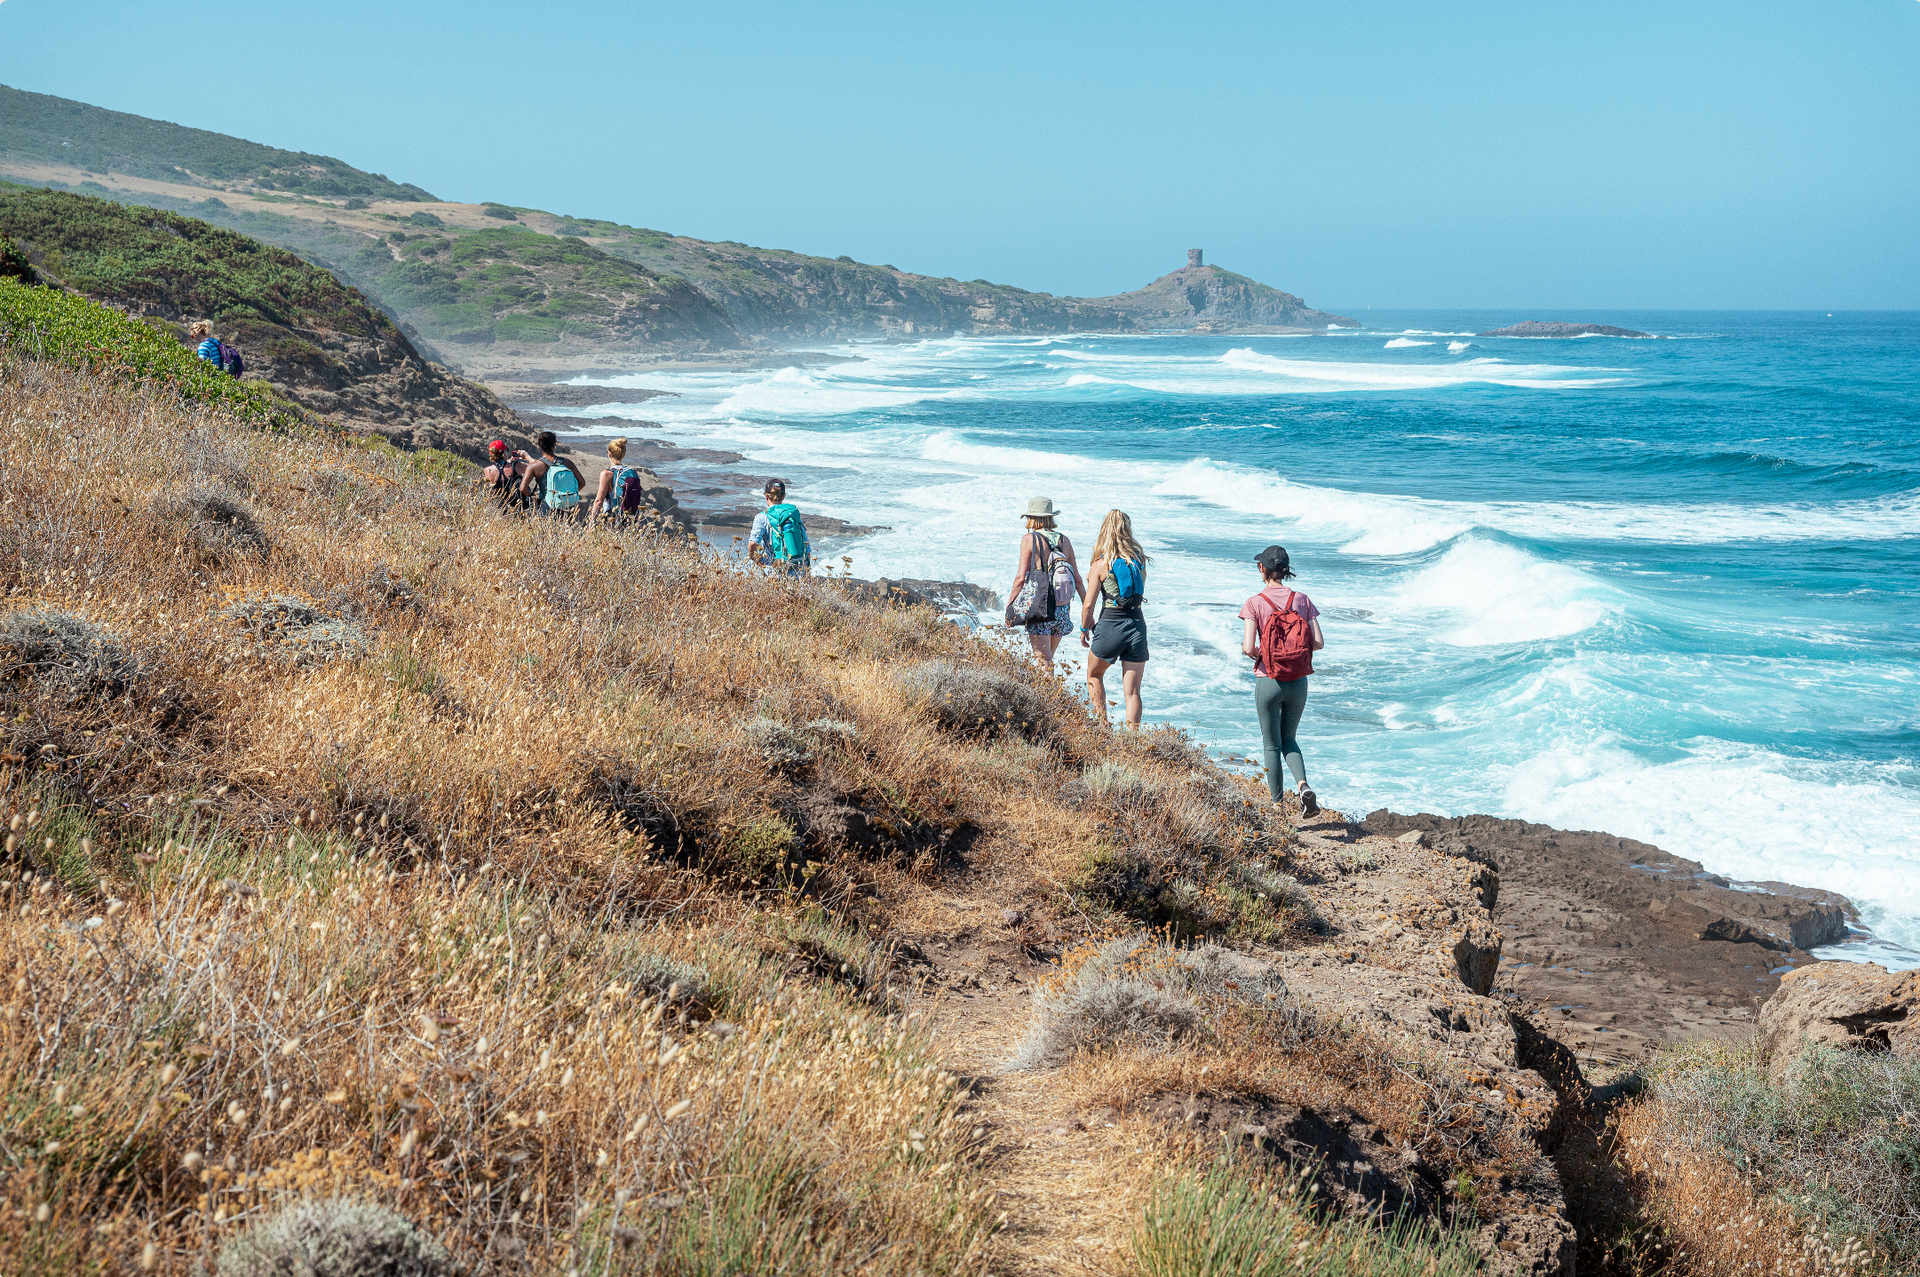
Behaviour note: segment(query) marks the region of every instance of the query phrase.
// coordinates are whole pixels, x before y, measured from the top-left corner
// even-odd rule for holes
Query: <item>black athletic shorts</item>
[[[1092,654],[1108,662],[1136,661],[1144,662],[1149,659],[1147,632],[1144,616],[1138,612],[1126,613],[1107,611],[1099,618],[1091,637]]]

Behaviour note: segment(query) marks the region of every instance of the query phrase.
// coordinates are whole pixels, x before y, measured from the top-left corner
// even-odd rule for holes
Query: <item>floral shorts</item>
[[[1052,621],[1043,622],[1029,622],[1024,627],[1028,636],[1067,636],[1074,632],[1072,613],[1073,604],[1071,600],[1065,603],[1055,604]]]

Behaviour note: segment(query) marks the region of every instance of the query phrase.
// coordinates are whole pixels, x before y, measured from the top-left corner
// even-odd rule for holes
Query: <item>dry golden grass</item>
[[[1666,1234],[1645,1266],[1647,1271],[1673,1270],[1699,1277],[1738,1277],[1756,1275],[1791,1277],[1840,1277],[1887,1270],[1883,1259],[1855,1237],[1832,1234],[1779,1201],[1766,1181],[1740,1173],[1721,1156],[1698,1147],[1693,1135],[1697,1114],[1679,1112],[1655,1099],[1632,1104],[1614,1120],[1614,1146],[1621,1163],[1633,1177],[1643,1216],[1659,1226]]]
[[[0,652],[0,811],[11,824],[0,885],[0,1067],[7,1068],[0,1257],[8,1271],[195,1271],[237,1230],[294,1196],[355,1193],[394,1205],[436,1233],[472,1271],[955,1273],[983,1271],[997,1226],[955,1080],[893,998],[879,935],[1039,903],[1027,939],[1105,931],[1128,901],[1086,895],[1088,867],[1144,820],[1181,857],[1183,926],[1266,925],[1225,876],[1238,860],[1270,856],[1287,832],[1176,742],[1116,739],[1091,723],[1062,687],[922,610],[856,608],[832,587],[742,575],[684,542],[513,519],[382,457],[317,438],[271,436],[86,373],[13,360],[0,366],[0,579],[8,613],[49,608],[95,623],[141,665],[130,691],[76,700]],[[1037,741],[941,731],[899,674],[921,661],[948,661],[1031,682],[1056,724]],[[1107,759],[1184,800],[1133,813],[1059,800],[1065,787]],[[752,723],[846,722],[794,775],[766,763]]]

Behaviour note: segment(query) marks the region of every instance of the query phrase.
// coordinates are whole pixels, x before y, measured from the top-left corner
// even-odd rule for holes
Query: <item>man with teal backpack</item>
[[[581,505],[583,484],[581,473],[572,461],[557,455],[557,436],[551,431],[542,431],[535,437],[542,455],[528,466],[522,484],[522,495],[538,516],[562,518],[573,518]]]
[[[806,575],[811,569],[811,546],[806,530],[796,507],[785,502],[786,486],[782,480],[772,479],[765,484],[764,494],[768,509],[756,515],[749,536],[749,554],[753,561],[793,575]]]

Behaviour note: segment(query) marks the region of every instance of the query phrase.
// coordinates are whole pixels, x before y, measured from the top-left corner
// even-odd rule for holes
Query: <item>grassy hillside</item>
[[[102,173],[115,171],[145,178],[192,183],[236,183],[257,189],[320,197],[392,200],[434,200],[424,189],[358,170],[332,157],[283,150],[227,136],[101,108],[74,101],[0,86],[0,143],[8,154],[45,163],[67,164]]]
[[[20,1272],[231,1271],[273,1239],[282,1212],[345,1196],[364,1202],[366,1246],[427,1256],[418,1272],[893,1275],[1044,1271],[1053,1247],[1097,1245],[1118,1268],[1168,1275],[1235,1248],[1314,1274],[1469,1274],[1482,1265],[1463,1228],[1322,1208],[1298,1175],[1220,1156],[1144,1111],[1074,1171],[1100,1223],[1006,1190],[1032,1121],[981,1100],[991,1083],[929,983],[954,940],[1047,969],[1020,1065],[1063,1093],[1187,1092],[1200,1077],[1239,1087],[1336,1089],[1411,1147],[1441,1149],[1426,1091],[1395,1074],[1383,1043],[1311,1018],[1276,985],[1167,935],[1298,950],[1325,928],[1285,864],[1293,838],[1284,816],[1175,735],[1120,737],[1098,728],[1050,674],[952,627],[929,609],[856,605],[836,583],[751,575],[683,540],[508,518],[479,498],[324,438],[275,435],[0,349],[0,452],[18,460],[4,500],[42,516],[0,522],[0,812],[10,824],[0,875],[0,1103],[7,1113],[0,1261]]]
[[[41,275],[140,316],[167,322],[184,339],[184,320],[212,319],[221,338],[242,349],[251,378],[266,382],[310,412],[412,438],[424,446],[452,446],[470,452],[478,436],[518,427],[517,419],[488,392],[428,364],[391,320],[332,274],[286,251],[197,219],[86,196],[0,184],[0,234],[19,246]]]
[[[431,339],[460,343],[499,342],[546,344],[571,336],[610,347],[631,346],[733,347],[739,342],[723,311],[683,282],[610,255],[578,239],[542,235],[516,226],[459,233],[390,232],[387,244],[391,259],[383,264],[372,250],[363,248],[354,260],[362,275],[372,278],[385,301]]]

